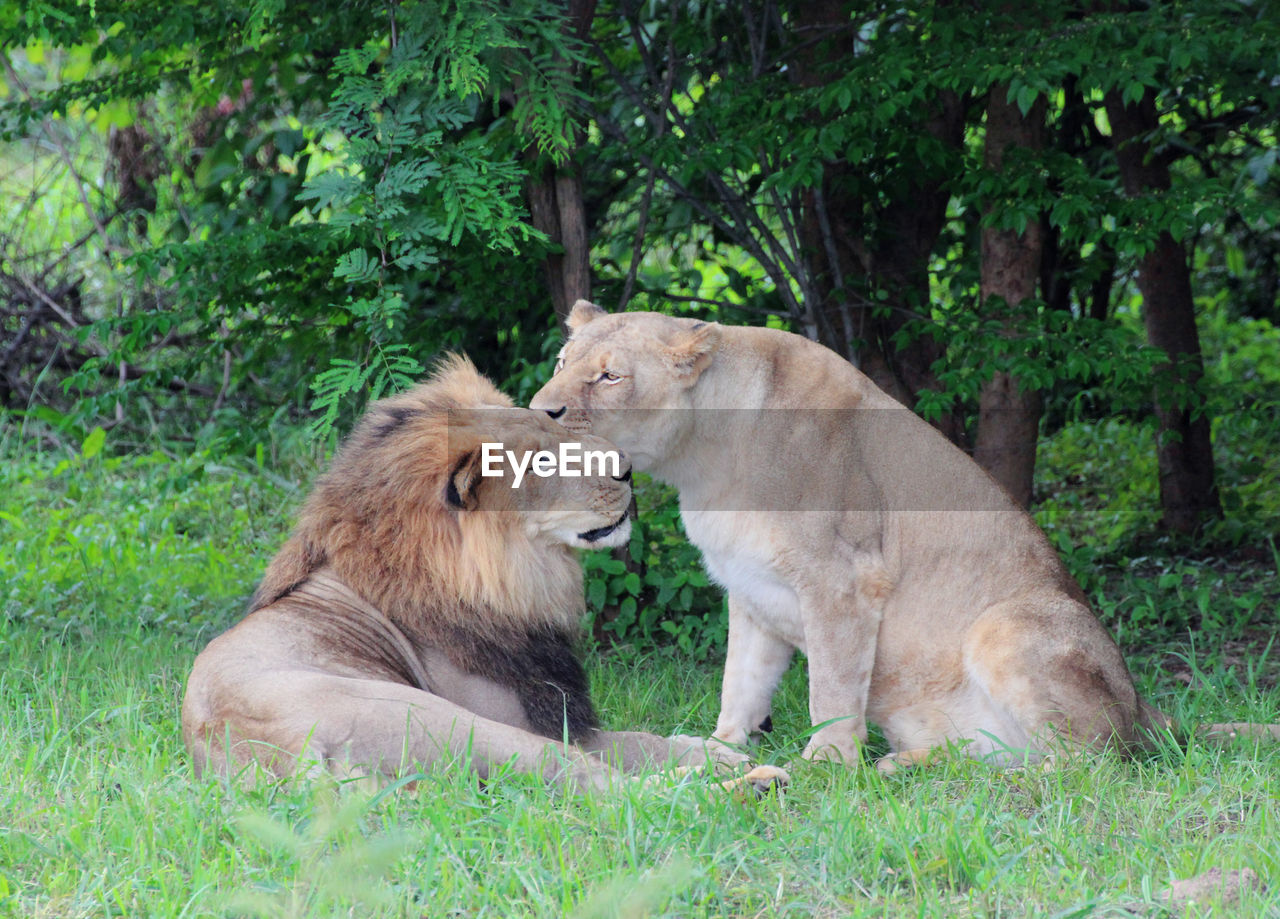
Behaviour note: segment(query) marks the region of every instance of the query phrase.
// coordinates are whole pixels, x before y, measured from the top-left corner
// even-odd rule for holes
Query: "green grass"
[[[502,774],[482,788],[471,773],[445,764],[409,787],[382,789],[321,779],[238,788],[193,778],[178,730],[178,708],[189,663],[208,637],[234,620],[302,494],[252,461],[10,452],[0,472],[0,915],[29,916],[803,916],[1121,916],[1123,907],[1150,908],[1169,882],[1209,870],[1250,868],[1265,880],[1280,869],[1280,748],[1166,746],[1133,762],[1104,755],[1063,763],[1055,770],[998,771],[962,760],[884,779],[873,770],[801,765],[781,798],[740,805],[698,780],[634,783],[592,798],[553,793],[528,777]],[[1133,661],[1142,689],[1182,720],[1280,720],[1272,663],[1205,635],[1191,647],[1164,633]],[[706,733],[717,712],[719,663],[703,664],[671,652],[629,650],[590,660],[598,705],[608,726]],[[798,665],[785,678],[762,758],[788,763],[802,748],[807,727],[804,673]],[[1239,915],[1280,915],[1280,884],[1245,895]],[[1131,586],[1146,598],[1169,594],[1138,569]],[[1184,655],[1189,684],[1169,674],[1169,651]]]

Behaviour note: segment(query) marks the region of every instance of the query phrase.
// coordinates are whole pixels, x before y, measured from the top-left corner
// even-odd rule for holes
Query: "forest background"
[[[0,598],[13,697],[47,700],[22,731],[48,739],[48,715],[69,704],[67,660],[151,660],[165,688],[153,711],[165,720],[195,648],[235,620],[314,474],[367,401],[419,379],[445,351],[464,351],[521,403],[547,378],[573,300],[793,330],[833,347],[976,458],[1034,513],[1158,697],[1207,686],[1257,720],[1273,720],[1280,504],[1280,7],[1267,0],[1144,2],[643,2],[571,1],[75,3],[0,3]],[[584,556],[592,627],[605,669],[669,656],[697,668],[723,651],[724,604],[683,537],[671,493],[640,481],[640,519],[629,551]],[[9,873],[23,903],[39,902],[41,883]],[[916,895],[935,881],[924,862],[907,870]],[[117,709],[80,691],[85,718]],[[51,684],[26,662],[56,660]]]

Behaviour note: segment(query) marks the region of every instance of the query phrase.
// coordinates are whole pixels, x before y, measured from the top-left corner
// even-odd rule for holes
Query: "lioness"
[[[580,300],[567,320],[570,331],[553,377],[530,402],[575,432],[599,434],[622,447],[640,469],[677,487],[687,534],[703,553],[707,570],[728,591],[728,649],[715,739],[738,746],[769,718],[772,694],[797,648],[808,657],[810,717],[815,728],[803,756],[857,761],[869,721],[880,725],[893,751],[880,762],[883,771],[926,760],[935,748],[958,743],[971,755],[1007,762],[1037,757],[1056,747],[1130,747],[1167,720],[1139,697],[1120,652],[1037,526],[975,462],[832,351],[800,336],[764,328],[729,327],[651,313],[611,314]]]
[[[582,665],[573,648],[584,606],[581,568],[571,548],[624,545],[629,537],[630,466],[615,471],[595,462],[581,477],[526,475],[517,489],[509,463],[485,465],[483,443],[499,443],[518,456],[580,441],[583,450],[616,451],[600,438],[574,436],[541,413],[518,408],[460,357],[445,363],[428,383],[373,404],[309,496],[293,534],[271,563],[244,620],[209,644],[195,661],[182,706],[182,730],[197,771],[235,772],[254,760],[276,775],[292,772],[303,762],[318,762],[337,771],[394,773],[403,766],[428,765],[447,755],[467,759],[483,775],[506,761],[555,781],[597,788],[610,782],[613,767],[629,772],[670,761],[705,762],[702,739],[599,730]]]

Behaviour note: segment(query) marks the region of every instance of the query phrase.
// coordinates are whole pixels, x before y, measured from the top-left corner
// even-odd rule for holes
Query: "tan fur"
[[[314,763],[341,772],[389,774],[449,757],[468,761],[483,774],[509,759],[520,769],[591,788],[606,785],[616,768],[631,771],[672,760],[702,761],[707,754],[701,740],[594,730],[584,684],[577,711],[586,718],[576,745],[561,742],[556,728],[534,734],[534,717],[558,718],[557,686],[530,678],[550,699],[551,710],[531,715],[520,666],[581,667],[566,649],[584,611],[581,570],[570,545],[624,545],[628,537],[629,475],[527,477],[515,490],[509,468],[500,479],[480,475],[480,443],[501,441],[508,450],[553,450],[570,439],[589,449],[613,449],[599,438],[573,437],[540,413],[517,408],[462,357],[447,360],[428,383],[372,405],[306,501],[295,531],[268,568],[245,620],[210,643],[195,661],[182,709],[183,734],[198,772],[238,773],[252,762],[280,776]],[[565,694],[566,714],[576,710]]]
[[[1037,526],[978,465],[833,352],[796,335],[768,329],[728,327],[648,313],[612,315],[581,301],[569,317],[570,334],[554,377],[531,401],[571,429],[605,436],[628,452],[637,468],[677,486],[688,537],[702,550],[709,573],[728,590],[729,641],[716,739],[739,745],[769,717],[771,695],[797,648],[808,655],[810,715],[815,728],[805,756],[858,760],[869,720],[881,726],[896,756],[885,768],[927,761],[933,749],[956,743],[973,755],[1010,763],[1056,748],[1130,747],[1169,722],[1138,697],[1120,652]]]

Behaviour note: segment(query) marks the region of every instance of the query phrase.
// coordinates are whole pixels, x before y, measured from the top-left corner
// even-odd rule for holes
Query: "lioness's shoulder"
[[[802,408],[877,406],[884,394],[847,360],[823,345],[799,335],[778,329],[740,326],[719,326],[721,349],[726,360],[720,362],[720,370],[733,377],[738,384],[754,383],[765,387],[771,403],[779,407]]]

